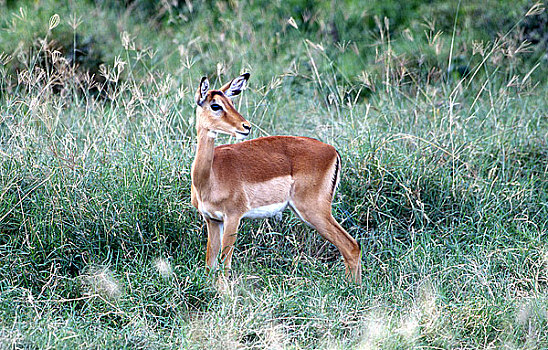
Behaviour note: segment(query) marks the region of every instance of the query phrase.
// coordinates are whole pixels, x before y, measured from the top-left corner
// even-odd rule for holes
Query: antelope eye
[[[222,107],[218,104],[213,104],[210,106],[213,111],[217,111],[222,110]]]

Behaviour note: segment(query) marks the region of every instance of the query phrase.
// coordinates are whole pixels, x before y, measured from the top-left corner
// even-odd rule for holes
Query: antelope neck
[[[194,162],[192,168],[192,183],[197,189],[201,189],[208,185],[212,171],[212,167],[215,144],[215,138],[211,136],[206,128],[199,127],[197,130],[197,147]]]

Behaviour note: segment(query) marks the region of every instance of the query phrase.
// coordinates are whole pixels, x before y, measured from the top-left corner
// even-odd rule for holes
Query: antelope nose
[[[251,126],[247,124],[242,124],[242,127],[248,131],[248,133],[251,129]]]

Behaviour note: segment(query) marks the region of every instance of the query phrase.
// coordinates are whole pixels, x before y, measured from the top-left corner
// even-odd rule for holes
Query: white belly
[[[288,202],[284,202],[282,203],[277,203],[264,206],[257,207],[250,210],[244,214],[243,218],[249,218],[253,219],[266,218],[276,216],[281,216],[281,213],[288,207]]]

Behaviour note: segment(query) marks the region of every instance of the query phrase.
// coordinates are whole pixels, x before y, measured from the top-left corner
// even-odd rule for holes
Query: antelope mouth
[[[237,139],[244,139],[248,137],[250,133],[250,131],[244,132],[236,131],[236,135],[235,135]]]

